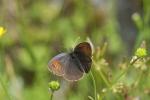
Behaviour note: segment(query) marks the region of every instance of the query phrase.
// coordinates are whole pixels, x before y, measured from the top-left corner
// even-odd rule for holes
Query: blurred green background
[[[9,96],[13,100],[49,100],[50,96],[48,88],[48,82],[55,80],[59,80],[61,86],[59,90],[54,93],[54,100],[90,100],[87,96],[94,96],[94,91],[90,75],[86,75],[82,80],[72,83],[66,81],[62,78],[55,76],[48,71],[47,65],[49,60],[54,56],[62,52],[70,52],[77,43],[84,41],[86,41],[88,37],[93,43],[95,52],[93,58],[99,66],[102,66],[103,72],[106,73],[110,72],[110,78],[117,76],[120,72],[119,64],[122,64],[123,58],[127,57],[128,61],[133,56],[135,50],[144,39],[147,43],[147,48],[149,51],[150,43],[150,0],[0,0],[0,26],[5,27],[7,31],[4,35],[0,37],[0,100],[9,100]],[[111,91],[104,92],[105,88],[107,89],[107,85],[93,64],[92,71],[94,74],[97,86],[97,91],[99,95],[103,97],[104,100],[136,100],[149,100],[150,96],[150,74],[146,74],[145,79],[143,79],[135,89],[129,90],[126,97],[121,94],[116,94]],[[128,77],[123,79],[121,82],[125,82],[126,85],[132,87],[131,83],[138,78],[141,71],[134,69],[133,68]],[[100,58],[96,58],[98,48],[103,48],[107,45],[104,55],[103,53]],[[109,80],[113,82],[113,78]],[[143,92],[147,90],[147,93]]]

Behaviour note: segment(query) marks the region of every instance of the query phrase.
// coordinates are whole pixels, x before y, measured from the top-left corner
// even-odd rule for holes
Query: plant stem
[[[100,71],[100,75],[103,80],[108,87],[109,87],[110,89],[111,85],[105,76],[100,67],[99,73]],[[93,61],[94,65],[98,67],[98,66],[95,61]]]
[[[52,93],[50,95],[50,100],[53,100],[53,92],[54,94],[53,90]]]
[[[8,100],[11,100],[11,98],[3,82],[0,76],[0,83],[5,92],[6,96],[7,94]]]
[[[100,67],[99,73],[100,71],[100,75],[103,80],[107,86],[109,90],[110,89],[111,90],[113,86],[113,84],[111,84],[105,76]],[[93,59],[93,61],[94,65],[98,67],[100,65],[96,64],[96,63]],[[117,95],[114,96],[118,99],[116,100],[120,100],[120,97]],[[102,98],[103,98],[103,97],[102,96]]]
[[[93,83],[94,89],[94,99],[97,100],[97,93],[96,86],[96,82],[92,72],[91,70],[90,73]]]

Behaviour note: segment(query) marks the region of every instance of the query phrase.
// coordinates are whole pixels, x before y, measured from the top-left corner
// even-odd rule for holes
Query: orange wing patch
[[[57,60],[53,60],[51,64],[52,68],[52,71],[56,74],[61,76],[63,73],[62,67],[61,63]]]
[[[54,60],[52,63],[54,69],[56,70],[60,70],[61,68],[61,64],[58,62],[60,61]]]

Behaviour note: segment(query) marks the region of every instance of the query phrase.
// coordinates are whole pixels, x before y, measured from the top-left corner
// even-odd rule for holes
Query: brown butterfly
[[[50,71],[59,76],[63,76],[66,79],[70,81],[76,81],[80,79],[81,79],[84,74],[84,73],[88,73],[90,71],[92,62],[91,58],[92,54],[92,52],[91,45],[87,42],[81,42],[83,43],[79,43],[74,49],[73,52],[69,53],[61,53],[57,55],[49,61],[48,67]]]

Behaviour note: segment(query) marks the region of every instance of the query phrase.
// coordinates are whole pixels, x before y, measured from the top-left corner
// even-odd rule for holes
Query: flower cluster
[[[126,93],[128,88],[127,87],[124,83],[120,82],[121,83],[117,83],[112,89],[113,93]]]
[[[134,67],[138,69],[143,70],[143,71],[147,69],[148,67],[147,62],[149,61],[148,57],[147,59],[145,58],[141,58],[143,59],[138,59],[133,65]]]

